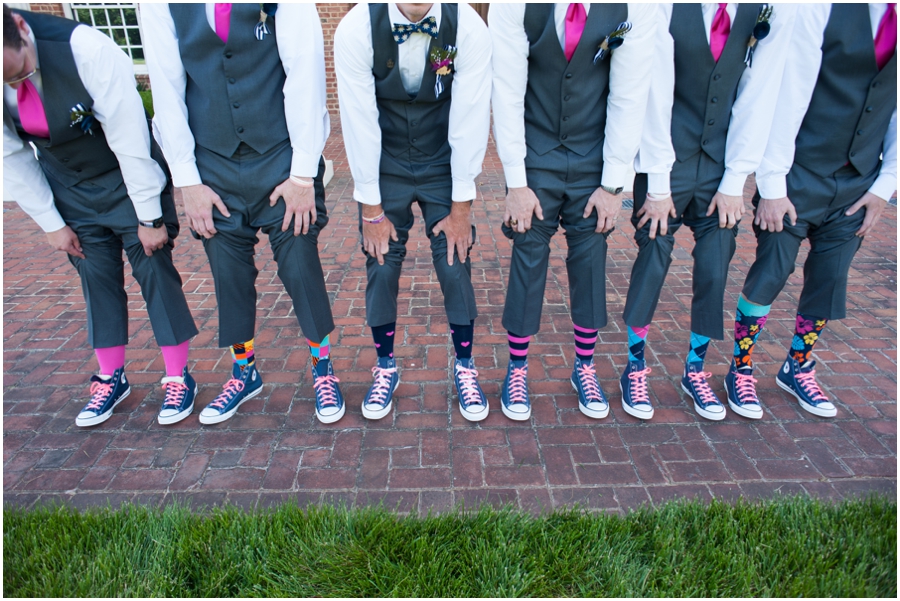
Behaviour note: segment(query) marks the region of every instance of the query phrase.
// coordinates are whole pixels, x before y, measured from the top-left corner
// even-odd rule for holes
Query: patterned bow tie
[[[416,24],[393,24],[392,32],[394,39],[397,44],[401,44],[408,40],[412,33],[419,32],[429,35],[433,38],[438,38],[438,29],[436,19],[433,15]]]

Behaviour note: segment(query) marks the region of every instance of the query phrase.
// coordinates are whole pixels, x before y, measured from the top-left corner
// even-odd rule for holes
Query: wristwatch
[[[139,225],[144,227],[157,229],[162,227],[164,224],[163,217],[159,217],[151,221],[145,221],[139,220]]]
[[[621,194],[624,189],[624,186],[622,186],[615,188],[601,184],[601,188],[608,193],[613,195],[617,195]]]

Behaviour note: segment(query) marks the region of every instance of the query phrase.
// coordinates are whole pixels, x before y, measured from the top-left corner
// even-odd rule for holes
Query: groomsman
[[[621,381],[629,414],[649,420],[653,412],[647,392],[646,338],[672,258],[675,233],[684,223],[694,235],[693,297],[691,305],[691,337],[681,384],[699,415],[710,420],[725,419],[725,408],[706,380],[712,375],[702,369],[710,338],[723,339],[723,305],[729,263],[735,251],[738,224],[744,212],[743,189],[747,176],[758,168],[769,135],[793,25],[794,7],[782,4],[773,9],[761,3],[660,4],[661,26],[651,80],[651,88],[640,151],[637,158],[632,221],[639,250],[632,272],[624,313],[628,334],[628,364]],[[746,60],[750,43],[754,46],[752,61]]]
[[[607,325],[605,269],[608,238],[621,208],[623,186],[640,142],[650,80],[650,68],[655,58],[656,4],[492,4],[489,15],[493,47],[493,110],[496,141],[508,188],[503,233],[514,242],[503,325],[508,330],[510,359],[501,397],[503,413],[512,420],[529,420],[531,409],[527,386],[527,356],[530,337],[539,331],[551,239],[561,223],[568,243],[567,267],[576,356],[570,381],[578,394],[580,411],[593,419],[606,417],[610,408],[596,376],[593,354],[599,328]]]
[[[480,172],[489,134],[491,75],[491,43],[487,28],[476,12],[466,4],[359,4],[348,12],[335,33],[335,64],[344,139],[354,184],[354,199],[359,203],[361,236],[367,261],[366,313],[379,360],[373,369],[374,381],[361,406],[364,417],[377,420],[389,414],[399,375],[394,353],[400,273],[413,220],[412,203],[419,203],[432,252],[433,263],[441,288],[456,355],[454,374],[461,415],[469,421],[482,421],[488,414],[488,403],[480,387],[472,355],[476,309],[469,254],[475,235],[470,209],[476,194],[475,179]]]
[[[231,418],[243,402],[261,393],[262,379],[255,362],[256,269],[254,255],[260,229],[268,236],[280,278],[292,300],[297,319],[310,347],[317,419],[332,424],[344,415],[344,402],[330,360],[329,335],[334,325],[317,246],[318,234],[327,223],[323,184],[324,162],[320,156],[330,129],[325,102],[324,48],[320,21],[314,4],[142,4],[141,9],[145,50],[151,78],[157,125],[176,186],[182,191],[188,224],[203,243],[214,279],[219,310],[219,344],[232,350],[232,375],[219,395],[200,414],[201,423],[214,424]]]
[[[92,28],[67,19],[23,11],[13,11],[3,5],[3,127],[4,187],[47,235],[48,244],[65,253],[80,275],[87,311],[88,341],[95,351],[101,372],[91,377],[90,400],[76,418],[77,426],[92,426],[105,422],[131,389],[124,372],[125,348],[128,338],[128,312],[122,252],[126,254],[147,305],[150,322],[164,358],[167,376],[161,379],[167,395],[157,418],[160,424],[176,423],[191,414],[197,386],[187,369],[190,339],[198,333],[182,290],[182,280],[172,261],[172,251],[179,227],[165,163],[150,134],[149,123],[135,87],[132,62],[111,39]],[[37,148],[37,161],[31,146]]]
[[[809,4],[799,7],[770,139],[757,175],[758,193],[754,199],[757,252],[745,282],[736,313],[734,358],[725,382],[730,406],[741,414],[757,418],[763,416],[753,377],[752,351],[772,305],[792,272],[801,242],[807,238],[811,248],[804,265],[804,283],[799,302],[795,332],[788,355],[776,378],[776,384],[797,398],[802,409],[822,417],[835,417],[837,410],[816,381],[812,350],[829,320],[846,316],[846,291],[849,267],[866,234],[874,228],[887,201],[895,193],[897,180],[896,63],[897,19],[895,4],[873,3],[869,4]]]

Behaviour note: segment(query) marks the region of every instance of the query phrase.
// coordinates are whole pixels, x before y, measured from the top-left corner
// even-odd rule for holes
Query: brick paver
[[[4,501],[20,505],[62,500],[79,507],[131,500],[154,505],[178,499],[199,505],[269,506],[284,501],[384,505],[403,511],[447,510],[457,504],[508,503],[533,511],[575,503],[598,510],[615,511],[681,497],[755,498],[798,492],[832,500],[877,491],[896,495],[896,294],[897,212],[892,206],[857,255],[850,273],[849,318],[830,324],[816,351],[820,381],[837,402],[839,417],[828,421],[806,414],[772,381],[789,343],[801,281],[799,269],[777,301],[756,354],[765,419],[753,422],[730,413],[723,423],[700,421],[677,384],[689,338],[691,238],[688,230],[679,231],[672,266],[650,334],[648,352],[656,417],[644,424],[622,412],[615,378],[627,358],[621,313],[635,250],[625,210],[610,240],[608,300],[611,322],[601,333],[596,355],[598,373],[612,403],[611,417],[597,423],[580,414],[568,380],[573,358],[562,235],[555,237],[541,331],[531,345],[530,374],[534,413],[531,422],[511,422],[500,413],[498,397],[507,357],[501,317],[511,247],[499,231],[504,190],[499,162],[491,145],[474,210],[479,232],[472,269],[479,309],[475,356],[493,412],[478,426],[460,417],[449,377],[452,353],[439,286],[431,267],[427,241],[420,226],[414,231],[401,282],[397,355],[404,371],[393,414],[380,422],[366,422],[358,405],[369,384],[375,354],[364,320],[365,261],[360,254],[350,176],[338,131],[325,149],[337,172],[327,191],[331,220],[319,242],[337,327],[332,339],[334,361],[349,405],[345,418],[328,427],[315,420],[307,351],[263,235],[259,254],[257,354],[266,392],[245,404],[235,418],[216,426],[201,427],[195,414],[218,393],[231,363],[227,351],[215,347],[217,318],[213,284],[201,244],[183,232],[175,256],[200,333],[193,341],[190,365],[201,387],[194,416],[172,427],[156,424],[163,366],[137,285],[127,276],[132,321],[127,370],[135,388],[110,420],[96,428],[78,429],[73,421],[84,402],[89,374],[98,367],[86,341],[84,304],[77,276],[62,254],[51,252],[38,228],[14,204],[4,207],[4,469]],[[741,231],[725,302],[730,317],[755,248],[751,233]],[[706,361],[721,396],[731,342],[713,342]]]

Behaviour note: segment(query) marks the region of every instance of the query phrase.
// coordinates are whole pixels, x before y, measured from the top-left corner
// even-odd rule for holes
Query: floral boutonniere
[[[70,127],[79,126],[83,133],[86,134],[94,135],[93,129],[93,125],[95,122],[94,114],[92,110],[86,108],[83,104],[79,103],[70,109]]]
[[[255,28],[255,33],[256,37],[259,41],[263,40],[265,36],[271,34],[267,26],[267,18],[271,16],[274,17],[277,9],[277,3],[260,3],[260,19]]]
[[[773,17],[773,8],[768,4],[763,4],[759,12],[757,19],[747,46],[746,56],[744,61],[748,68],[752,66],[752,58],[758,42],[767,37],[770,32],[771,27],[769,22]]]
[[[630,31],[632,27],[631,23],[626,21],[619,24],[615,30],[611,33],[600,43],[599,48],[593,59],[593,63],[595,64],[603,60],[614,50],[624,43],[624,36]]]
[[[436,75],[436,80],[434,89],[435,97],[439,97],[444,90],[444,86],[442,82],[442,77],[453,73],[453,62],[457,55],[457,47],[446,45],[443,49],[439,48],[432,48],[429,57],[432,69]]]

